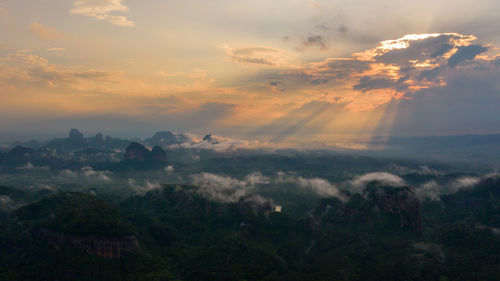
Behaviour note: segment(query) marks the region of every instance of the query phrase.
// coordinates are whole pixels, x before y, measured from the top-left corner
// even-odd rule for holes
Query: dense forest
[[[246,196],[234,203],[223,203],[211,201],[192,192],[192,186],[165,185],[143,194],[117,200],[111,193],[100,196],[87,192],[37,192],[8,187],[0,187],[1,196],[33,202],[18,208],[1,212],[0,280],[308,280],[500,280],[500,178],[490,177],[483,180],[473,188],[441,196],[439,200],[418,201],[411,187],[392,187],[376,181],[369,182],[361,193],[350,194],[345,191],[341,201],[338,197],[318,198],[310,209],[301,214],[287,212],[285,207],[281,210],[270,204],[262,204],[255,195]],[[123,247],[118,257],[101,249],[93,250],[81,243],[82,239],[92,239],[93,243],[107,241]],[[124,242],[123,237],[133,237],[132,242]]]

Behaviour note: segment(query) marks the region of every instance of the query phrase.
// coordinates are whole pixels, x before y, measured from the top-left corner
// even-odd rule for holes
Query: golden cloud
[[[65,39],[68,37],[61,32],[53,28],[40,24],[36,22],[32,22],[29,26],[30,31],[35,35],[40,38],[46,40],[58,40]]]
[[[122,4],[123,0],[78,0],[74,2],[74,7],[70,11],[71,14],[77,15],[81,15],[94,18],[100,20],[105,20],[111,23],[111,24],[123,27],[134,27],[134,22],[130,20],[124,15],[116,15],[113,13],[124,13],[128,12],[129,8]]]

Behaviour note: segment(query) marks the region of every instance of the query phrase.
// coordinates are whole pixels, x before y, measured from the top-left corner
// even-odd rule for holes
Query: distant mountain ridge
[[[6,149],[0,150],[0,165],[8,163],[15,165],[28,163],[35,159],[45,159],[54,158],[80,162],[85,161],[102,163],[107,162],[117,163],[123,159],[127,146],[134,142],[143,146],[150,150],[156,147],[169,151],[178,158],[196,158],[186,151],[215,151],[232,153],[244,151],[257,151],[260,147],[248,146],[248,142],[235,140],[214,135],[208,134],[201,138],[187,133],[178,133],[170,131],[158,131],[153,136],[143,139],[124,139],[105,136],[101,133],[88,137],[84,136],[78,129],[71,129],[67,138],[57,138],[43,142],[33,140],[25,142],[16,142]],[[443,136],[421,137],[375,137],[363,143],[369,148],[362,150],[337,150],[333,148],[327,148],[317,151],[323,154],[329,151],[358,154],[373,157],[389,157],[397,159],[407,159],[443,162],[472,164],[478,166],[492,166],[500,168],[500,134],[481,135]],[[19,157],[15,160],[16,151],[24,148],[33,150],[28,158]],[[274,152],[290,151],[296,153],[316,150],[285,148],[280,149],[266,149]],[[165,159],[160,150],[156,149],[157,160]],[[266,150],[265,146],[261,149]]]

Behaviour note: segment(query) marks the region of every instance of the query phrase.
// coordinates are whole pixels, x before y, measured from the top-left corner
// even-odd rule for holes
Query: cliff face
[[[135,236],[114,237],[98,236],[93,236],[91,235],[87,236],[67,235],[58,233],[46,229],[38,231],[37,236],[51,245],[57,248],[64,247],[83,250],[89,254],[109,258],[120,258],[129,253],[135,253],[140,251],[140,246]]]
[[[165,150],[160,147],[156,146],[150,151],[143,145],[136,142],[132,142],[126,149],[124,157],[124,161],[134,161],[143,162],[160,163],[162,164],[167,162],[167,155]]]
[[[151,159],[156,162],[165,163],[167,162],[167,155],[165,149],[164,151],[161,147],[155,146],[151,152]]]
[[[374,182],[367,185],[362,195],[358,194],[351,195],[349,201],[344,203],[335,198],[323,199],[317,207],[308,212],[304,218],[305,228],[310,231],[316,231],[320,229],[323,223],[343,224],[346,223],[361,223],[372,220],[374,215],[379,212],[395,214],[399,216],[400,227],[408,227],[418,234],[422,232],[422,222],[421,203],[411,187],[396,187],[384,186]]]
[[[135,160],[141,161],[145,161],[149,153],[149,152],[146,148],[146,147],[136,142],[132,142],[126,149],[124,157],[124,160],[128,161]]]
[[[420,233],[422,232],[422,220],[421,205],[420,201],[414,192],[414,189],[410,187],[402,187],[398,188],[392,187],[383,187],[376,184],[368,185],[364,192],[376,205],[381,211],[400,215],[400,227],[411,227],[415,232]]]
[[[19,164],[27,163],[27,162],[32,160],[34,156],[34,152],[32,149],[20,146],[16,146],[8,152],[5,156],[6,161],[10,163]]]

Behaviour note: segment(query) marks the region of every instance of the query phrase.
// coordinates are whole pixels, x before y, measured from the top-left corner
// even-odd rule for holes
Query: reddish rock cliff
[[[156,162],[166,163],[167,161],[167,155],[165,149],[164,151],[161,147],[155,146],[157,147],[154,147],[150,154],[151,155],[151,159]]]
[[[57,248],[66,247],[83,250],[89,254],[109,258],[120,258],[129,253],[134,253],[140,251],[140,246],[135,236],[115,237],[95,236],[91,235],[87,236],[65,235],[44,229],[37,233],[39,238]]]
[[[129,161],[131,160],[144,161],[146,160],[149,154],[149,150],[144,146],[136,142],[132,142],[126,149],[124,160]]]

